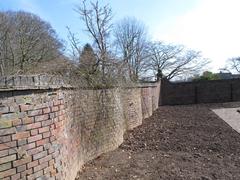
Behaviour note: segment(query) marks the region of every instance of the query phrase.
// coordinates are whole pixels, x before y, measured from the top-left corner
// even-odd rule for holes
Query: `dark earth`
[[[142,125],[126,133],[124,143],[116,150],[102,155],[96,159],[86,164],[76,179],[81,180],[89,179],[98,180],[126,180],[131,179],[146,180],[150,179],[155,180],[161,179],[168,180],[168,179],[175,180],[181,179],[188,180],[193,179],[206,180],[217,179],[230,180],[228,179],[240,180],[240,135],[215,114],[211,110],[212,108],[227,107],[240,107],[240,103],[226,103],[224,104],[188,105],[184,106],[162,106],[149,118],[145,120]]]

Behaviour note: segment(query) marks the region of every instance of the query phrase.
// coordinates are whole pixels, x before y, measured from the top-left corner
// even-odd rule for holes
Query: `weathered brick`
[[[22,119],[22,123],[25,124],[29,124],[34,123],[34,118],[32,117],[26,117]]]
[[[17,126],[22,125],[22,120],[20,119],[16,119],[12,121],[13,126]]]
[[[11,141],[11,136],[9,135],[5,136],[1,136],[0,139],[0,143],[5,143]]]
[[[6,120],[1,120],[0,118],[0,129],[7,128],[9,128],[13,126],[13,125],[12,121]]]
[[[34,172],[37,172],[44,169],[44,168],[48,167],[48,162],[43,162],[43,163],[37,166],[33,167]]]
[[[28,111],[28,115],[31,116],[33,116],[42,115],[43,113],[42,109],[38,109],[36,110]]]
[[[21,139],[17,141],[17,145],[20,146],[26,145],[27,143],[27,139]]]
[[[49,107],[43,109],[43,114],[47,114],[51,112],[51,111]]]
[[[36,160],[44,157],[47,156],[47,151],[43,151],[37,154],[33,155],[33,160]]]
[[[48,131],[50,130],[49,126],[45,126],[47,127],[39,128],[39,133],[49,132]]]
[[[0,157],[7,156],[8,154],[8,150],[4,150],[0,151]]]
[[[21,104],[19,106],[20,111],[23,112],[28,111],[31,107],[31,105]]]
[[[23,150],[28,150],[36,147],[36,145],[34,141],[33,143],[27,144],[21,147]]]
[[[59,111],[59,107],[57,106],[53,106],[51,109],[52,113],[53,112]]]
[[[35,161],[33,161],[27,164],[27,168],[30,169],[31,168],[39,165],[39,161],[37,160]]]
[[[8,156],[7,156],[0,158],[0,164],[6,163],[9,162],[16,160],[16,154]]]
[[[39,134],[38,133],[38,129],[35,129],[31,130],[31,136]]]
[[[10,176],[16,174],[16,168],[12,169],[11,169],[1,172],[0,173],[0,178],[2,178]]]
[[[0,114],[0,117],[1,121],[9,120],[13,120],[19,117],[17,115],[16,113],[8,113],[6,114]]]
[[[17,167],[17,171],[18,173],[21,172],[25,171],[27,168],[26,164],[25,164],[21,166],[19,166]]]
[[[16,174],[12,176],[11,175],[11,180],[20,180],[21,178],[21,174],[19,173],[17,174]]]
[[[61,101],[59,100],[55,100],[54,102],[53,100],[53,105],[56,106],[61,104]]]
[[[28,155],[33,155],[43,151],[43,146],[42,146],[28,150]]]
[[[54,170],[54,167],[52,165],[48,166],[48,167],[44,169],[44,174],[45,174],[49,173]]]
[[[36,142],[37,146],[41,146],[49,142],[49,138],[45,138],[47,139],[43,139]]]
[[[39,160],[40,165],[41,164],[45,162],[47,162],[53,159],[52,156],[53,155],[49,155],[45,157],[44,157],[40,159]]]
[[[34,142],[42,139],[42,134],[37,134],[39,135],[32,136],[28,138],[28,143]]]
[[[30,132],[28,131],[24,132],[19,132],[15,134],[12,135],[12,139],[15,140],[22,139],[30,137]]]
[[[16,141],[10,141],[12,142],[2,143],[0,145],[0,151],[3,150],[13,148],[17,146],[17,145]]]
[[[23,178],[24,177],[25,179],[25,176],[30,175],[33,173],[32,167],[31,169],[26,170],[22,172],[21,173],[21,177]]]
[[[14,127],[10,128],[4,129],[0,129],[0,136],[9,135],[10,134],[14,134],[16,132],[16,128]]]
[[[43,138],[45,138],[50,137],[51,133],[50,132],[46,132],[44,133],[43,134]]]
[[[1,114],[6,113],[10,112],[9,111],[9,107],[7,106],[0,105],[0,112]]]
[[[28,163],[32,161],[32,157],[30,156],[27,157],[19,160],[14,161],[13,163],[13,167],[17,167]]]
[[[48,126],[52,124],[53,124],[53,120],[51,118],[50,120],[42,121],[42,125],[43,127]]]
[[[30,130],[34,129],[42,127],[41,126],[41,122],[39,122],[35,123],[26,125],[28,131],[29,130],[32,129]]]
[[[36,122],[48,120],[49,119],[49,115],[47,114],[43,114],[45,115],[36,116],[34,117]]]
[[[0,172],[3,171],[10,169],[11,169],[11,162],[7,162],[9,163],[1,164],[0,165]]]
[[[37,180],[35,179],[43,175],[43,170],[41,170],[37,172],[28,176],[27,175],[27,180]]]
[[[1,180],[10,180],[12,178],[8,177],[6,177]]]

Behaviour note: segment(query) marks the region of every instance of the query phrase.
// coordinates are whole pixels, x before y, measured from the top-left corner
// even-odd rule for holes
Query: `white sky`
[[[192,9],[181,16],[176,17],[173,21],[168,24],[169,27],[163,31],[155,31],[153,37],[160,40],[164,40],[170,42],[175,42],[183,44],[189,47],[197,50],[202,51],[203,56],[212,60],[211,69],[214,71],[218,71],[218,69],[225,66],[225,60],[234,56],[240,56],[240,9],[240,0],[200,0],[198,5]]]

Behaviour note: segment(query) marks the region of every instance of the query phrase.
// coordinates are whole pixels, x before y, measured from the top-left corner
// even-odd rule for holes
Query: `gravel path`
[[[158,109],[151,118],[145,120],[142,126],[136,128],[132,131],[126,133],[124,143],[116,150],[103,155],[85,165],[82,171],[76,179],[85,180],[85,179],[104,180],[126,180],[131,179],[146,180],[151,179],[155,180],[162,179],[166,180],[171,179],[200,179],[204,180],[217,179],[221,179],[226,180],[231,179],[240,180],[240,135],[214,113],[211,109],[218,108],[233,107],[240,107],[240,103],[226,103],[224,104],[198,105],[180,106],[165,106]]]

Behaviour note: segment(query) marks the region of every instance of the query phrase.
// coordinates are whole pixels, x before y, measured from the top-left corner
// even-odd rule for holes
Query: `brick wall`
[[[3,78],[0,79],[0,179],[60,179],[73,180],[83,164],[105,152],[115,149],[122,143],[124,132],[137,126],[141,125],[143,118],[148,118],[157,107],[159,91],[159,84],[151,84],[139,85],[135,87],[121,89],[117,88],[105,90],[76,90],[55,77],[54,76],[23,76]]]
[[[216,103],[236,101],[240,101],[240,79],[234,79],[232,80],[223,80],[207,81],[193,82],[173,83],[166,81],[162,81],[161,83],[160,104],[163,105],[171,105],[184,104],[207,103]]]

